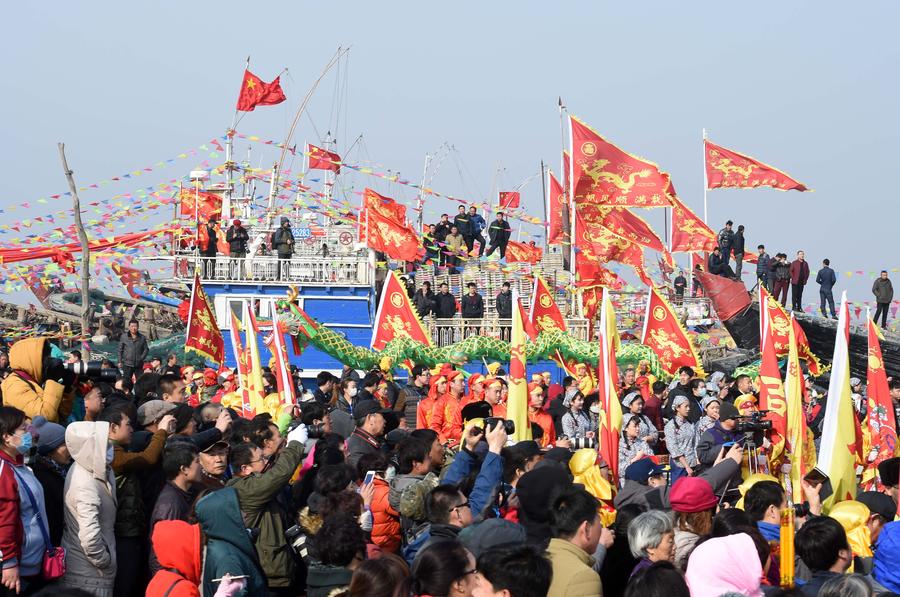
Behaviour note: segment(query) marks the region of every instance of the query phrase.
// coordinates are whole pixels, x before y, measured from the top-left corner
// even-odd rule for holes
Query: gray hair
[[[651,510],[637,516],[628,527],[628,540],[631,553],[636,558],[644,558],[648,557],[647,549],[659,546],[665,534],[674,532],[673,521],[669,514],[659,510]]]
[[[871,597],[875,594],[873,589],[864,575],[855,574],[849,574],[841,575],[830,580],[823,585],[819,593],[819,597]]]

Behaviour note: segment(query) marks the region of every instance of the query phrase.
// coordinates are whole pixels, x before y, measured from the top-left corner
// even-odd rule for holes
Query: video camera
[[[747,415],[736,418],[736,425],[734,431],[740,433],[748,433],[765,432],[772,429],[772,421],[764,419],[769,410],[761,410],[753,412]]]
[[[115,383],[119,371],[113,368],[103,369],[100,361],[91,361],[87,362],[81,361],[71,363],[62,363],[63,367],[67,370],[78,376],[83,377],[99,382]]]
[[[484,428],[485,432],[495,427],[498,423],[503,425],[507,435],[511,435],[515,433],[515,424],[513,421],[504,419],[497,417],[487,417],[483,419]]]

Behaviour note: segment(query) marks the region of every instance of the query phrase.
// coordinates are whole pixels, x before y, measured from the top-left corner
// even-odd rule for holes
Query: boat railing
[[[175,277],[187,281],[192,280],[195,270],[199,272],[201,280],[205,282],[236,283],[272,283],[281,284],[290,283],[327,286],[338,285],[367,286],[371,284],[370,270],[366,256],[346,255],[324,257],[312,255],[294,256],[290,259],[280,259],[276,256],[258,256],[237,258],[221,255],[214,257],[206,257],[194,255],[175,255]]]
[[[507,342],[511,341],[512,319],[506,318],[489,317],[474,319],[457,317],[453,318],[434,318],[429,316],[422,319],[422,323],[430,334],[436,345],[440,347],[450,345],[473,336],[482,336],[502,340]],[[586,319],[571,318],[566,321],[568,333],[574,338],[582,340],[588,340],[589,327]]]

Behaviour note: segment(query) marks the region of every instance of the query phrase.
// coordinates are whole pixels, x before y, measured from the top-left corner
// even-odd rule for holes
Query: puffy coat
[[[592,556],[569,541],[554,538],[550,542],[547,551],[553,569],[552,582],[548,594],[557,597],[573,597],[602,595],[602,589],[600,576],[593,568],[594,560]]]
[[[294,245],[295,241],[291,227],[279,227],[272,235],[271,239],[272,249],[280,255],[292,255],[294,251]],[[282,217],[282,224],[287,220]]]
[[[148,355],[149,351],[147,340],[139,331],[133,339],[129,333],[125,332],[120,336],[118,358],[120,367],[137,367],[145,361]]]
[[[387,481],[376,477],[374,481],[374,494],[371,506],[373,518],[373,527],[371,533],[372,542],[384,550],[396,553],[400,546],[400,528],[399,513],[393,508],[389,502],[390,487]]]
[[[146,590],[146,597],[200,597],[199,584],[201,580],[201,553],[200,526],[179,520],[162,520],[154,526],[152,536],[152,545],[161,569],[153,576]]]
[[[41,415],[51,422],[64,421],[71,412],[75,391],[65,392],[64,386],[53,380],[43,381],[43,353],[46,340],[42,338],[29,338],[14,343],[9,352],[9,365],[13,372],[0,385],[3,403],[23,411],[29,419]]]
[[[226,236],[226,240],[229,244],[229,247],[232,254],[239,253],[247,253],[247,244],[249,241],[249,235],[246,229],[242,227],[231,226],[227,231]]]
[[[246,528],[259,528],[259,534],[255,546],[260,564],[268,580],[268,587],[286,587],[291,584],[294,570],[294,563],[292,555],[286,547],[287,541],[284,534],[285,513],[275,497],[290,480],[303,459],[303,444],[292,440],[279,454],[275,463],[267,472],[229,480],[228,486],[235,489],[240,507],[246,521]]]
[[[227,487],[207,495],[196,503],[195,511],[202,530],[207,539],[202,580],[202,594],[209,596],[214,595],[218,588],[218,583],[212,583],[213,579],[220,578],[226,573],[236,576],[242,575],[247,576],[245,589],[236,593],[235,597],[266,594],[266,580],[259,565],[258,557],[250,538],[239,507],[237,494],[234,488]]]
[[[43,490],[39,482],[20,456],[13,458],[0,450],[0,548],[2,552],[4,565],[14,560],[18,563],[20,576],[33,576],[40,573],[45,544],[39,523],[44,525],[44,531],[48,532]],[[36,512],[24,484],[31,490],[38,511]]]
[[[74,422],[66,428],[66,445],[74,461],[67,475],[65,487],[65,527],[62,544],[66,551],[66,573],[62,580],[63,586],[80,588],[100,597],[111,596],[117,570],[116,543],[114,531],[117,506],[115,482],[113,474],[107,463],[109,424],[105,422]]]

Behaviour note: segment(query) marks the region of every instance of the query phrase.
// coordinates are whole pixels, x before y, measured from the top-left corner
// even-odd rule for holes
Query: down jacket
[[[201,578],[201,542],[199,525],[187,523],[181,520],[161,520],[153,527],[152,542],[154,552],[161,568],[152,578],[146,590],[146,597],[200,597],[199,585]]]
[[[400,528],[399,513],[393,508],[389,502],[390,487],[387,481],[376,477],[374,481],[374,494],[371,506],[373,518],[373,527],[371,533],[372,542],[380,547],[385,551],[396,553],[400,546]]]
[[[107,459],[109,426],[108,422],[74,422],[66,428],[66,445],[74,461],[67,475],[65,486],[65,528],[61,545],[66,549],[66,573],[62,580],[62,585],[84,590],[98,597],[112,596],[117,567],[115,534],[114,530],[117,506],[115,480]]]
[[[9,352],[9,364],[13,372],[0,385],[4,405],[20,409],[31,419],[39,415],[44,416],[49,422],[60,422],[65,420],[71,412],[74,398],[74,391],[66,393],[62,385],[53,380],[43,381],[43,353],[46,340],[42,338],[30,338],[15,342]]]

